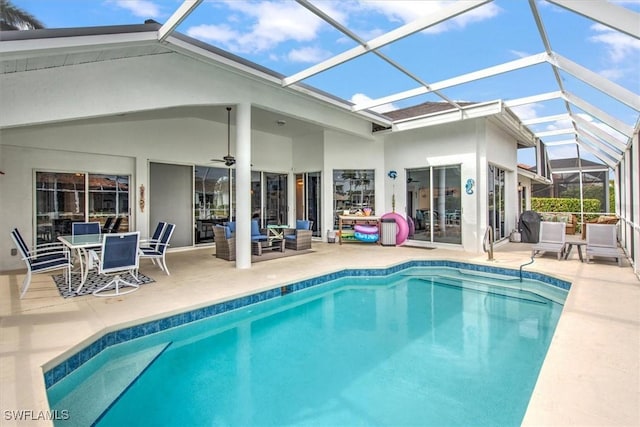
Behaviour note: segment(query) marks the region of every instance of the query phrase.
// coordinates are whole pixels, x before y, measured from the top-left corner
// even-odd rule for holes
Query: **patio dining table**
[[[79,292],[85,283],[87,279],[90,261],[89,258],[89,250],[92,249],[101,247],[103,242],[104,234],[87,234],[83,235],[66,235],[58,236],[58,240],[60,241],[70,249],[75,251],[78,256],[81,279],[76,292]]]

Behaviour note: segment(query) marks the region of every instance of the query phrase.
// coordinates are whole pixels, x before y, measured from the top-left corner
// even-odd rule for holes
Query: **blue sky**
[[[355,42],[293,1],[206,0],[178,27],[178,31],[246,58],[285,75],[291,75],[319,62],[356,46]],[[428,83],[432,83],[543,52],[544,47],[527,0],[496,0],[437,26],[410,36],[385,47],[380,51]],[[541,0],[536,3],[550,41],[553,51],[635,93],[640,93],[640,41]],[[12,0],[15,5],[33,14],[49,28],[143,23],[148,17],[163,24],[181,4],[180,0]],[[399,72],[371,52],[303,81],[354,103],[382,97],[420,86],[416,81]],[[320,0],[312,3],[366,41],[446,6],[445,1],[390,1]],[[464,101],[508,100],[559,90],[550,65],[542,64],[501,75],[449,88],[442,91],[449,99]],[[566,89],[602,110],[632,126],[638,121],[638,112],[594,89],[564,72],[561,77]],[[515,110],[522,119],[565,113],[564,103],[551,101],[526,106]],[[440,97],[430,94],[382,106],[379,110],[398,108],[426,101],[442,101]],[[611,2],[634,13],[640,13],[640,0]],[[567,123],[545,123],[532,129],[543,130],[566,127]],[[562,150],[575,148],[560,146],[552,157],[568,156]]]

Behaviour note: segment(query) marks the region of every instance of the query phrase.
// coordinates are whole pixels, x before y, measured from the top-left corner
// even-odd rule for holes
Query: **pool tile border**
[[[516,277],[520,276],[519,270],[447,260],[413,260],[385,268],[345,269],[289,284],[273,289],[219,303],[152,321],[106,333],[94,342],[44,373],[45,385],[47,389],[55,384],[77,369],[89,360],[111,346],[129,341],[144,336],[244,307],[341,278],[348,277],[381,276],[389,275],[412,267],[446,267],[463,269],[478,272]],[[567,291],[571,288],[569,282],[540,273],[523,271],[521,276],[526,279],[536,280]]]

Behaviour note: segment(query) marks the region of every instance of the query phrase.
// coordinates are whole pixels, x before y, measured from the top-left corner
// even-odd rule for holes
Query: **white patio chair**
[[[591,257],[595,256],[612,257],[616,259],[619,266],[622,266],[622,255],[618,248],[617,239],[617,232],[615,224],[592,224],[586,224],[587,228],[586,238],[587,242],[586,249],[586,259],[588,263]]]
[[[30,284],[32,274],[49,272],[54,270],[65,269],[65,278],[71,292],[71,269],[72,265],[68,249],[60,243],[52,243],[40,245],[30,250],[16,227],[11,233],[14,243],[27,267],[27,273],[23,281],[20,292],[20,298],[23,298]]]
[[[561,260],[564,254],[566,233],[565,224],[561,222],[540,221],[539,240],[537,243],[532,246],[532,252],[531,256],[533,257],[540,252],[556,252],[557,254],[558,260]]]
[[[157,264],[163,272],[164,271],[168,276],[170,274],[166,264],[166,250],[169,245],[169,242],[175,227],[175,224],[170,223],[166,223],[163,229],[160,239],[153,245],[145,247],[141,247],[139,250],[139,257],[145,259],[151,259],[152,263]]]

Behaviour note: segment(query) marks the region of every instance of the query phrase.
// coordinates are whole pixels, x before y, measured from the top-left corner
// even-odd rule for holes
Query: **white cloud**
[[[189,28],[186,33],[191,37],[222,44],[226,44],[237,39],[240,35],[230,27],[225,25],[200,25]]]
[[[612,61],[617,63],[623,60],[634,51],[640,51],[640,41],[601,24],[595,24],[590,27],[597,34],[589,38],[592,42],[603,43],[609,50],[609,55]]]
[[[375,0],[363,0],[361,3],[364,8],[383,14],[391,21],[398,21],[405,24],[415,20],[420,17],[440,11],[450,6],[456,2],[437,0],[419,2],[408,0],[387,1]],[[500,8],[493,3],[491,3],[471,10],[454,18],[452,18],[426,30],[426,32],[439,33],[456,29],[462,29],[473,22],[477,22],[492,18],[500,12]]]
[[[527,52],[510,49],[509,52],[518,58],[524,58],[530,56],[531,54]]]
[[[265,51],[287,41],[308,42],[316,39],[321,28],[325,25],[323,21],[294,2],[264,2],[226,1],[227,6],[232,10],[242,14],[245,19],[250,19],[252,23],[247,32],[239,33],[233,43],[229,43],[229,46],[240,52],[256,52]]]
[[[557,130],[561,130],[568,129],[573,127],[573,122],[569,119],[564,119],[562,120],[558,120],[546,126],[546,130],[550,131]]]
[[[359,104],[371,101],[373,99],[362,93],[356,93],[351,97],[350,101],[355,104]],[[398,109],[399,108],[392,103],[387,103],[389,104],[385,104],[375,107],[371,108],[371,110],[380,113],[382,113]]]
[[[520,119],[522,121],[533,119],[539,117],[539,110],[544,109],[543,105],[535,103],[531,103],[513,107],[511,109]]]
[[[292,62],[310,63],[314,63],[319,62],[331,56],[331,52],[325,50],[320,48],[314,47],[304,47],[291,50],[287,56],[287,59]]]
[[[146,18],[158,18],[161,14],[159,7],[153,1],[145,0],[115,0],[114,4],[119,7],[125,9],[129,11],[135,16]]]

